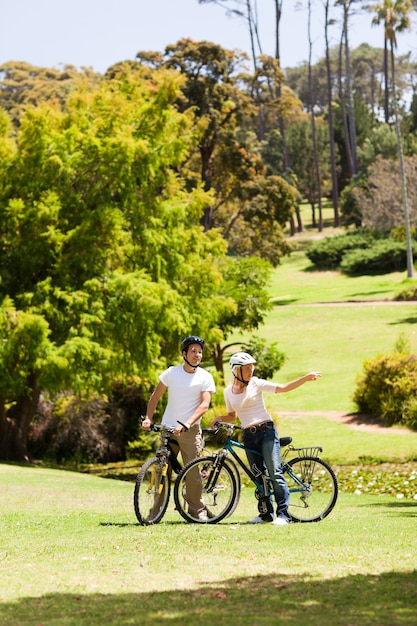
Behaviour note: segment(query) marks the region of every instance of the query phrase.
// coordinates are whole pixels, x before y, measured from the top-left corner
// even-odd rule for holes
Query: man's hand
[[[146,430],[149,430],[151,426],[152,422],[151,421],[148,417],[146,417],[142,420],[141,425],[141,427]]]

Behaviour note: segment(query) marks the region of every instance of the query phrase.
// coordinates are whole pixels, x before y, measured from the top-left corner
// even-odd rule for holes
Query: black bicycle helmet
[[[181,346],[180,349],[181,353],[188,350],[186,349],[192,344],[196,343],[200,345],[203,350],[204,346],[204,342],[205,343],[203,339],[197,336],[188,336],[181,342]]]

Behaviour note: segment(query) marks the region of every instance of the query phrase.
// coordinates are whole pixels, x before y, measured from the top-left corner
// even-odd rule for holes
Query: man
[[[148,405],[145,419],[142,423],[143,429],[150,429],[155,409],[162,395],[168,390],[168,400],[162,420],[162,425],[167,427],[174,428],[173,440],[177,442],[184,465],[201,454],[202,446],[202,436],[200,424],[203,415],[209,407],[212,394],[215,390],[214,379],[210,373],[199,367],[203,356],[204,340],[197,336],[192,335],[185,338],[181,344],[181,351],[184,363],[177,366],[171,366],[160,374],[159,382],[151,396]],[[202,498],[200,477],[197,473],[189,478],[187,485],[187,499],[190,512],[197,515],[201,519],[205,519],[207,515]]]

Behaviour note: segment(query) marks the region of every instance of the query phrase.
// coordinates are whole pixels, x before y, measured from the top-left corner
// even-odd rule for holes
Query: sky
[[[247,26],[244,20],[228,17],[224,9],[213,4],[201,5],[195,0],[4,0],[1,14],[0,39],[0,64],[9,61],[25,61],[35,66],[60,68],[68,63],[77,67],[89,67],[101,73],[116,62],[134,59],[138,51],[163,51],[166,45],[174,43],[185,36],[197,41],[206,40],[219,44],[228,49],[238,49],[249,52],[250,44]],[[309,59],[306,1],[282,0],[283,11],[280,28],[281,67],[293,67]],[[352,15],[350,45],[352,49],[365,42],[375,47],[383,47],[383,26],[371,26],[371,16],[363,15]],[[258,0],[260,34],[263,54],[275,55],[274,1],[270,0]],[[313,41],[312,58],[313,62],[324,56],[323,27],[323,0],[313,0],[312,37]],[[416,23],[414,19],[413,32],[398,36],[398,53],[411,51],[413,60],[417,59]],[[331,45],[338,44],[340,26],[331,29]],[[304,8],[296,10],[296,4],[302,4]]]

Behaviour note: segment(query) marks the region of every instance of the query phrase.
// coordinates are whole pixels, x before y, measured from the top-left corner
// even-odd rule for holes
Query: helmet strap
[[[183,357],[185,362],[193,369],[194,369],[194,372],[199,367],[200,363],[196,365],[193,365],[188,361],[187,357]]]
[[[244,380],[243,377],[242,371],[242,367],[240,367],[240,369],[241,377],[237,376],[237,375],[234,371],[233,373],[234,377],[245,385],[247,386],[249,383],[249,381]]]

